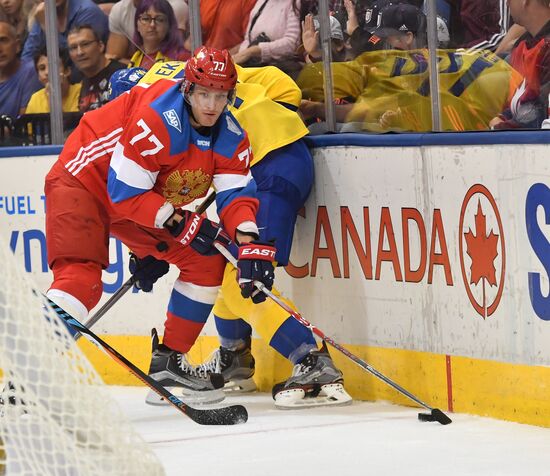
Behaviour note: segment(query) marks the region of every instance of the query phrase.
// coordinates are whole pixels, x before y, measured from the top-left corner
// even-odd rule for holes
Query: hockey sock
[[[292,317],[288,317],[277,330],[270,341],[270,346],[272,347],[282,355],[290,360],[294,364],[298,363],[311,350],[318,347],[311,331],[305,327]]]

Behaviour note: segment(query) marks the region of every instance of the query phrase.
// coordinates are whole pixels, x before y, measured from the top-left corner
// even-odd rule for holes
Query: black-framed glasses
[[[140,23],[144,25],[148,25],[152,22],[160,26],[165,24],[168,20],[166,16],[164,15],[153,16],[149,15],[141,15],[138,19]]]
[[[99,41],[99,40],[95,39],[97,40],[90,40],[81,42],[77,44],[68,46],[69,53],[70,52],[75,52],[79,49],[84,50],[91,46],[93,44]]]

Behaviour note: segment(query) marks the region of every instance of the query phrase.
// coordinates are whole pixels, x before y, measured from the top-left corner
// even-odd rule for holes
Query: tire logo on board
[[[478,314],[484,319],[493,314],[497,308],[501,299],[504,286],[506,261],[504,232],[499,211],[495,199],[487,188],[480,184],[476,184],[469,189],[463,201],[460,215],[459,232],[459,256],[463,280],[467,294],[472,305]]]

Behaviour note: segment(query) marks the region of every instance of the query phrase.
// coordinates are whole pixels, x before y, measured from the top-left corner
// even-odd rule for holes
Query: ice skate
[[[203,372],[217,373],[221,373],[224,379],[225,384],[223,390],[228,393],[239,393],[252,392],[256,390],[256,385],[253,379],[255,371],[255,360],[251,352],[251,339],[247,338],[244,349],[235,350],[231,350],[221,346],[212,354],[208,361],[199,366]]]
[[[223,377],[218,373],[204,371],[198,366],[191,365],[187,360],[186,355],[173,350],[160,343],[157,333],[153,328],[152,333],[152,358],[148,374],[162,385],[166,387],[176,387],[181,388],[183,402],[190,404],[212,404],[220,402],[225,398],[222,388],[224,384]],[[154,405],[166,404],[166,402],[154,392],[150,391],[146,398],[146,403]]]
[[[342,405],[351,403],[352,398],[344,389],[342,372],[336,368],[329,354],[324,341],[321,350],[311,351],[299,364],[295,365],[291,377],[285,382],[278,383],[273,387],[272,394],[277,408],[286,409],[304,408],[317,406]]]

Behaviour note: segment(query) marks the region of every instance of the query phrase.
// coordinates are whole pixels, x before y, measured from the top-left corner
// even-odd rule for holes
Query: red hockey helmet
[[[184,92],[188,94],[191,89],[192,85],[196,84],[211,88],[227,91],[231,91],[235,88],[237,80],[237,74],[235,66],[231,57],[227,50],[221,50],[211,47],[201,46],[195,50],[193,57],[188,60],[185,67],[185,73]]]

